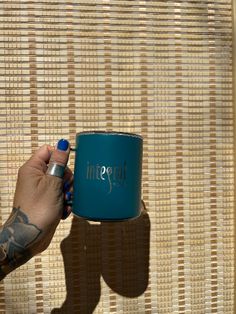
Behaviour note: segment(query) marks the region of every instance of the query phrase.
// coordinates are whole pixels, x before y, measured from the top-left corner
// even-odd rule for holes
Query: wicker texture
[[[54,144],[60,138],[68,138],[74,145],[76,132],[93,129],[132,132],[140,133],[144,138],[143,181],[143,199],[148,212],[135,221],[115,224],[95,224],[71,217],[60,224],[49,248],[7,277],[0,285],[0,313],[36,313],[120,313],[129,314],[216,313],[233,314],[233,260],[234,240],[233,236],[234,196],[232,73],[232,9],[230,0],[153,1],[83,0],[38,0],[6,0],[0,2],[0,176],[0,219],[2,224],[6,220],[11,209],[16,179],[17,170],[36,148],[45,143]],[[74,159],[73,153],[69,163],[73,169]]]

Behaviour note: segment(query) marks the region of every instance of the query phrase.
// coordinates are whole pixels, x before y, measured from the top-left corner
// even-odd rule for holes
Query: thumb
[[[52,162],[59,164],[63,166],[66,166],[68,161],[70,150],[70,146],[69,142],[65,139],[60,139],[57,144],[56,147],[56,148],[52,153],[50,158],[49,163]]]
[[[54,164],[58,165],[65,168],[67,164],[70,152],[70,145],[68,141],[64,139],[60,139],[62,140],[59,140],[56,146],[56,149],[52,151],[51,156],[49,160],[48,170],[46,173],[46,174],[56,176],[56,174],[54,174],[50,173],[49,169],[53,169],[50,167]],[[62,177],[63,179],[63,176]]]

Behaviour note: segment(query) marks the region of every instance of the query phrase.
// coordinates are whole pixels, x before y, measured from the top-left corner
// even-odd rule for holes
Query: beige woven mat
[[[123,224],[92,224],[72,217],[61,223],[48,250],[35,258],[7,277],[0,285],[0,313],[102,313],[123,313],[132,314],[155,313],[216,313],[233,314],[233,254],[234,246],[233,231],[234,179],[233,152],[232,59],[232,9],[230,0],[173,1],[65,0],[5,0],[0,2],[0,195],[1,224],[6,220],[11,209],[17,170],[36,148],[44,143],[55,144],[59,138],[67,138],[74,144],[76,132],[94,129],[140,132],[144,139],[143,197],[148,213],[136,221]],[[69,164],[73,168],[73,155]]]

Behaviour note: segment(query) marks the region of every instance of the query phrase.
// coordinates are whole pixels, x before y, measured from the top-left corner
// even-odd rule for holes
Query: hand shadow
[[[53,309],[51,313],[67,313],[74,314],[72,313],[80,314],[93,313],[94,310],[100,299],[100,278],[101,260],[100,237],[100,225],[90,225],[86,220],[74,216],[72,222],[71,228],[69,236],[62,241],[61,246],[61,250],[63,257],[65,272],[67,294],[66,299],[61,308]]]
[[[104,280],[111,289],[120,295],[131,298],[140,296],[147,289],[149,274],[149,254],[150,232],[150,221],[147,212],[143,210],[140,216],[137,219],[114,223],[112,222],[101,223],[101,238],[102,260],[102,275]]]
[[[91,224],[85,220],[74,216],[69,236],[62,241],[61,248],[64,262],[66,281],[67,294],[66,299],[61,308],[53,309],[51,313],[92,314],[99,302],[101,290],[100,285],[100,276],[102,275],[106,283],[112,290],[121,295],[127,297],[137,297],[143,293],[146,289],[148,284],[149,264],[150,221],[147,211],[143,207],[142,214],[137,218],[132,220],[120,222],[103,222],[100,224]]]

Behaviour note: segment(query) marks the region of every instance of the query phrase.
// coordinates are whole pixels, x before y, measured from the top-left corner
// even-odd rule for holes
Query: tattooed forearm
[[[36,226],[30,223],[26,214],[19,208],[13,208],[12,214],[8,220],[0,230],[0,280],[4,278],[7,274],[27,261],[32,257],[31,247],[34,243],[42,231]]]

